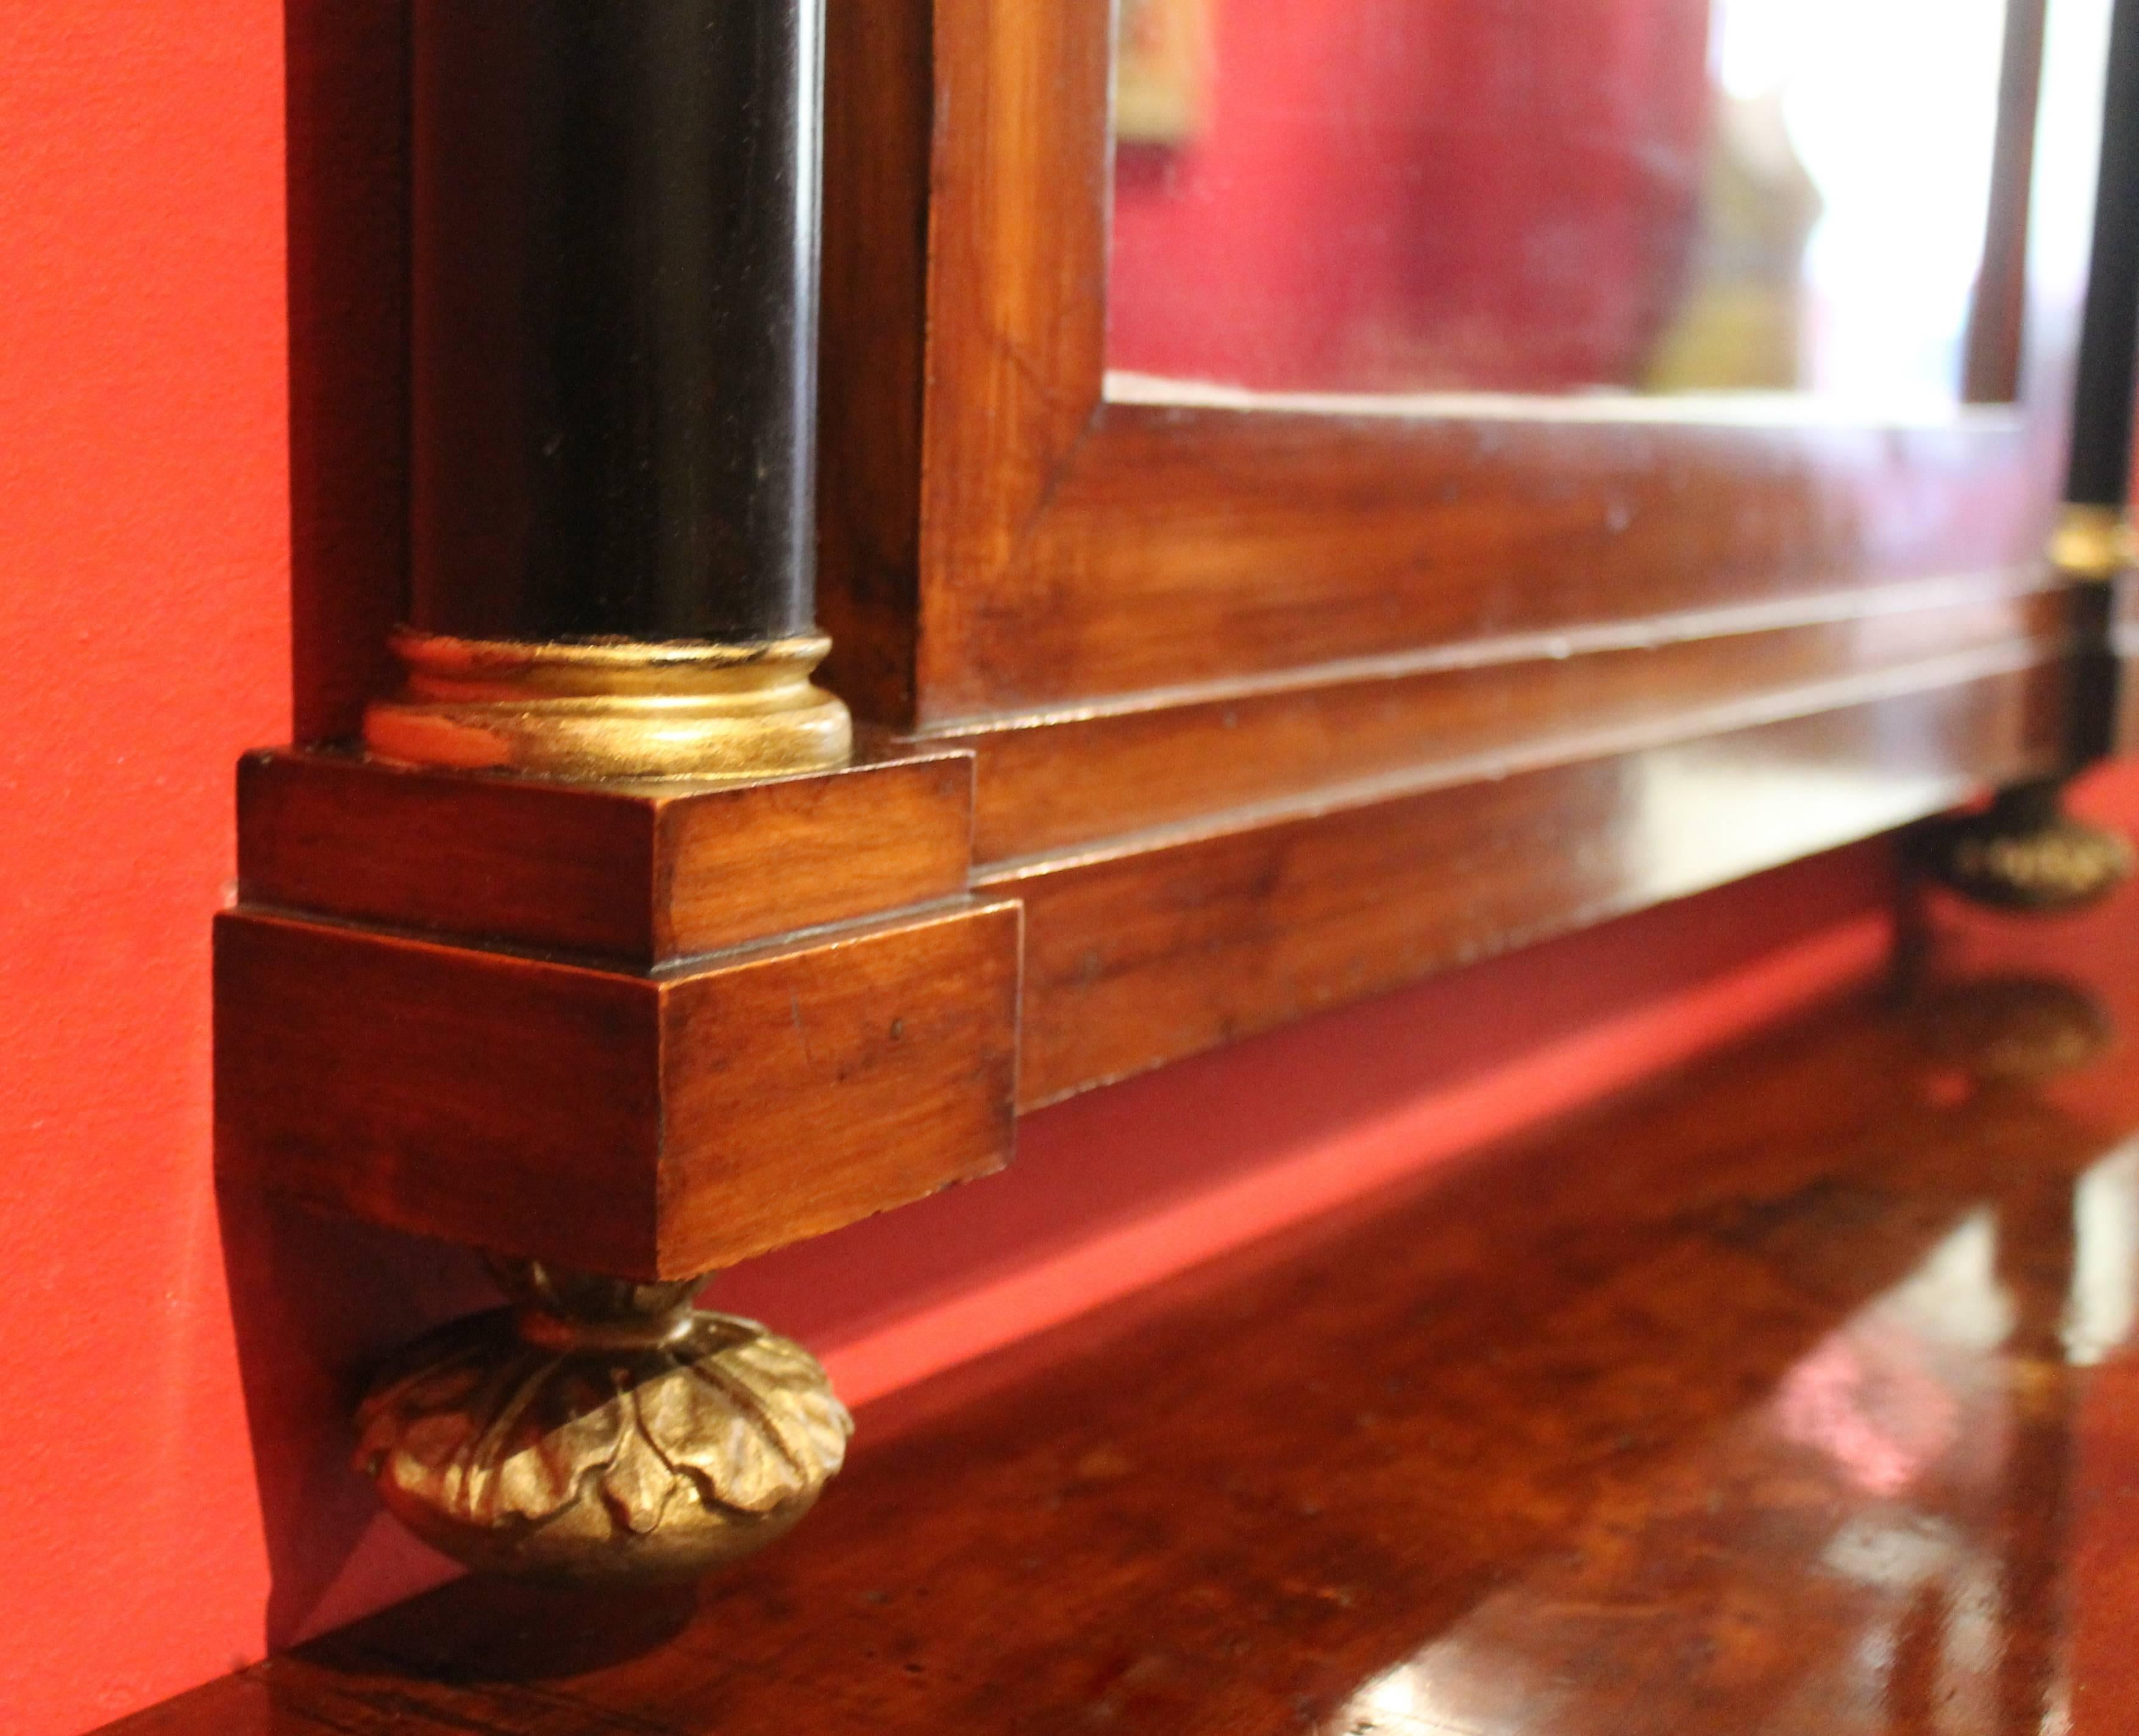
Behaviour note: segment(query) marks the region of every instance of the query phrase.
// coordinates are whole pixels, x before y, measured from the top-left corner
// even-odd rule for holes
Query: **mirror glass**
[[[1936,410],[2013,395],[2019,296],[1992,291],[2019,271],[2023,200],[1993,197],[1994,183],[2024,179],[2031,114],[2009,115],[2000,144],[2001,74],[2009,54],[2008,0],[1119,0],[1109,364],[1118,397],[1160,392],[1158,381],[1320,394],[1789,394],[1868,401],[1885,412]]]

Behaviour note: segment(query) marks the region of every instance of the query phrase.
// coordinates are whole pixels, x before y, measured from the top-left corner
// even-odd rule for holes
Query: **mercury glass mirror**
[[[1118,20],[1115,183],[1108,358],[1116,396],[1146,395],[1158,381],[1314,394],[1804,394],[1884,419],[1936,418],[1961,402],[2008,401],[2015,393],[2027,169],[2025,128],[2000,130],[2001,83],[2030,81],[2040,54],[2041,6],[1980,0],[1123,0]]]

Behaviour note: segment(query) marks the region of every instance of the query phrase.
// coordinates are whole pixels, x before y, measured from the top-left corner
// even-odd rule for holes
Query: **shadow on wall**
[[[373,1365],[434,1323],[498,1302],[475,1259],[462,1249],[426,1244],[232,1189],[218,1193],[224,1258],[271,1580],[264,1618],[266,1646],[277,1650],[440,1582],[454,1571],[388,1521],[370,1485],[352,1469],[351,1415]]]
[[[292,564],[294,730],[299,741],[333,741],[357,733],[365,699],[393,684],[386,638],[404,607],[407,564],[409,252],[409,1],[287,0],[285,8]]]
[[[285,12],[293,705],[296,739],[328,741],[355,733],[365,698],[391,681],[385,636],[404,607],[406,559],[408,253],[409,0],[286,0]],[[487,1287],[469,1257],[227,1192],[219,1197],[225,1260],[272,1582],[265,1628],[270,1646],[408,1592],[440,1571],[409,1551],[367,1569],[363,1544],[377,1529],[376,1499],[349,1469],[348,1412],[370,1362],[435,1319],[484,1303]]]

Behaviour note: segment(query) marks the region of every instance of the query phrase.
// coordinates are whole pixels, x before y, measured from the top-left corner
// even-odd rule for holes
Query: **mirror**
[[[2018,279],[2025,200],[1998,183],[2024,188],[2033,90],[2011,100],[2001,147],[2001,71],[2033,64],[2024,29],[2040,30],[2041,0],[1119,0],[1109,358],[1115,396],[1167,395],[1168,382],[1311,394],[1792,394],[1912,415],[2014,396],[2019,296],[1979,289]]]

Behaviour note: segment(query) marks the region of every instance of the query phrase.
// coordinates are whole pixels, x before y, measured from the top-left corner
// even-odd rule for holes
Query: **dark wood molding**
[[[2084,601],[2039,569],[1659,616],[1568,632],[1508,635],[1356,663],[950,729],[922,741],[967,748],[977,756],[975,858],[989,868],[1094,848],[1131,849],[1139,834],[1173,826],[1221,826],[1236,813],[1335,797],[1373,779],[1452,784],[1608,752],[1632,739],[1680,738],[1740,727],[1773,712],[1847,705],[1897,686],[1927,687],[2063,653]]]
[[[1407,981],[1909,823],[1967,799],[1980,777],[2001,783],[2044,775],[2061,763],[2068,684],[2063,662],[2053,660],[1831,707],[1506,775],[1405,787],[1393,780],[1294,811],[1139,839],[1133,848],[1066,856],[982,874],[976,884],[1025,905],[1027,930],[1021,1093],[1035,1106]]]
[[[923,338],[928,316],[930,160],[933,143],[932,12],[900,2],[828,7],[820,419],[819,615],[834,644],[825,677],[860,716],[903,728],[915,719],[922,463],[926,369]]]

